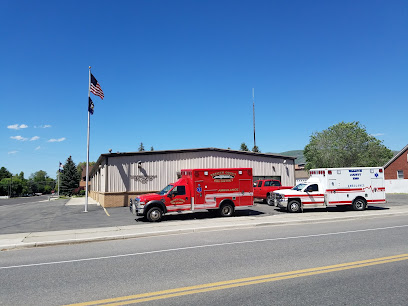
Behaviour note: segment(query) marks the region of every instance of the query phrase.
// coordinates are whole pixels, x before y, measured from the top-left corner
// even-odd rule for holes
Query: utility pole
[[[9,189],[9,198],[13,197],[12,196],[12,179],[13,175],[11,174],[10,180],[11,178]]]
[[[254,148],[256,148],[256,143],[255,128],[255,110],[254,95],[254,88],[252,88],[252,94],[253,110],[253,123],[254,139]]]

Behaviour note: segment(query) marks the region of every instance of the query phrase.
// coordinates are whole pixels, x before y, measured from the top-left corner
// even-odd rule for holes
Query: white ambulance
[[[309,173],[311,177],[304,183],[299,184],[292,189],[280,190],[273,193],[272,197],[276,206],[282,208],[286,208],[288,212],[299,212],[304,210],[302,209],[313,208],[330,207],[342,205],[351,205],[354,210],[364,210],[368,204],[382,204],[386,203],[385,187],[384,180],[384,169],[381,167],[363,167],[361,168],[341,168],[311,169]]]

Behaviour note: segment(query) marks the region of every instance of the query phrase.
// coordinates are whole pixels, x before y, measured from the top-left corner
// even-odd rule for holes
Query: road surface
[[[408,272],[408,221],[406,215],[345,221],[260,227],[242,230],[228,230],[94,243],[19,250],[0,253],[0,284],[1,292],[0,305],[60,305],[92,302],[91,305],[125,305],[139,303],[150,305],[381,305],[408,305],[408,292],[406,283]]]
[[[67,206],[68,199],[54,200],[48,202],[48,196],[41,196],[39,197],[0,199],[0,234],[6,234],[49,231],[69,230],[134,225],[146,223],[145,219],[140,217],[136,217],[129,213],[129,207],[107,208],[108,216],[101,206],[93,205],[88,205],[88,212],[84,213],[84,206]],[[235,217],[245,216],[262,217],[267,215],[286,214],[273,206],[269,206],[265,204],[258,203],[254,207],[236,210]],[[408,205],[408,195],[403,194],[401,195],[387,195],[387,204],[367,207],[370,210],[380,210],[395,206]],[[204,219],[217,218],[215,214],[210,214],[206,212],[198,212],[200,213],[189,214],[173,215],[165,216],[165,222],[170,222],[197,219]],[[316,209],[314,210],[305,210],[305,214],[309,212],[318,211],[326,211],[326,209]],[[328,211],[341,211],[342,208],[327,208]]]

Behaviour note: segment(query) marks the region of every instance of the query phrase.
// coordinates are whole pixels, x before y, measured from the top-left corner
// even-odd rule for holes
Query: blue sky
[[[0,4],[0,27],[1,37],[0,60],[0,165],[14,173],[25,172],[26,177],[37,170],[45,170],[53,178],[60,162],[65,162],[70,154],[76,163],[86,160],[87,105],[88,91],[88,65],[105,93],[105,100],[91,95],[95,105],[95,113],[91,118],[90,160],[95,162],[101,153],[136,151],[142,141],[147,150],[152,146],[157,150],[211,147],[239,149],[241,142],[253,147],[252,88],[255,88],[256,140],[261,151],[275,153],[304,148],[313,132],[321,131],[338,122],[360,121],[370,134],[374,135],[392,150],[401,150],[407,143],[408,120],[404,120],[408,97],[408,1],[400,1],[180,1],[14,1],[2,0]]]

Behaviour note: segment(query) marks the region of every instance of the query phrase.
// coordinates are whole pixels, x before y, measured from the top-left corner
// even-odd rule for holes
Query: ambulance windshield
[[[301,191],[307,184],[302,183],[300,184],[299,184],[292,188],[292,190]]]
[[[173,188],[173,185],[169,185],[167,186],[159,192],[158,193],[159,195],[163,195],[169,193],[167,192]]]

